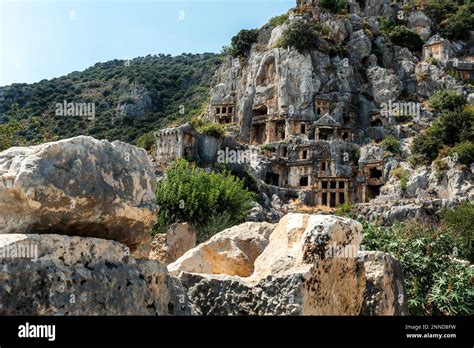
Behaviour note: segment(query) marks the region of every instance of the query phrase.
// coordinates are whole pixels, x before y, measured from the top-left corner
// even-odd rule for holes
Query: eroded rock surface
[[[245,277],[249,276],[253,273],[255,260],[263,251],[267,247],[270,234],[273,231],[274,225],[267,223],[259,223],[249,222],[244,224],[232,227],[214,236],[208,241],[189,251],[176,261],[168,266],[169,273],[175,273],[183,271],[191,273],[216,274],[223,274],[240,276]]]
[[[51,233],[103,238],[120,241],[132,247],[149,237],[151,229],[156,221],[156,205],[154,193],[156,186],[156,179],[153,168],[147,157],[145,151],[119,141],[111,143],[105,140],[100,141],[90,137],[78,137],[30,147],[14,147],[0,153],[0,234],[13,233]]]
[[[130,257],[129,249],[120,243],[93,238],[72,237],[59,235],[6,234],[0,236],[0,299],[0,315],[167,315],[170,301],[170,291],[168,285],[168,274],[165,266],[155,261],[137,261]]]
[[[358,222],[345,218],[321,215],[287,214],[278,224],[270,236],[268,245],[255,260],[253,273],[236,276],[235,272],[212,270],[203,260],[205,253],[201,246],[189,252],[168,268],[177,278],[186,291],[187,303],[193,315],[357,315],[364,314],[373,315],[406,314],[401,308],[406,308],[406,298],[398,295],[403,293],[403,277],[398,263],[387,255],[381,258],[361,257],[357,252],[362,238],[362,227]],[[233,241],[239,238],[238,234],[245,231],[245,224],[234,230]],[[227,239],[217,234],[214,241]],[[399,302],[392,302],[393,297]]]

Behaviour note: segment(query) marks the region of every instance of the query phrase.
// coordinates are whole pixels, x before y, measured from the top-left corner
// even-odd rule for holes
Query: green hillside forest
[[[6,128],[15,134],[10,145],[29,145],[52,140],[67,138],[83,134],[93,136],[99,139],[120,140],[132,143],[141,143],[148,133],[166,126],[188,120],[201,112],[207,98],[212,77],[222,60],[220,55],[207,53],[203,54],[183,54],[179,56],[163,55],[148,56],[127,61],[115,60],[104,63],[98,63],[82,72],[74,72],[62,77],[31,84],[14,84],[0,88],[0,127]],[[82,109],[78,108],[77,104],[86,106]],[[69,109],[74,112],[68,114]]]

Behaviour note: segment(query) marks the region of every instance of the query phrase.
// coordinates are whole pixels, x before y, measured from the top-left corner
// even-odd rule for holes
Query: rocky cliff
[[[315,1],[299,1],[295,9],[290,10],[286,19],[269,23],[258,31],[258,36],[248,53],[234,57],[228,56],[214,76],[206,119],[219,123],[229,130],[238,129],[237,137],[241,143],[260,153],[259,157],[246,164],[247,169],[259,182],[269,202],[275,194],[283,203],[284,209],[277,209],[271,204],[263,208],[269,211],[276,210],[279,218],[297,202],[308,206],[335,208],[344,203],[358,203],[357,212],[370,219],[381,219],[389,223],[397,220],[436,214],[443,209],[473,198],[473,165],[461,166],[454,155],[441,160],[449,164],[442,179],[433,166],[416,167],[408,161],[412,155],[410,143],[441,115],[426,102],[436,91],[451,90],[470,98],[472,75],[466,79],[456,78],[448,68],[453,61],[469,60],[469,43],[461,40],[451,42],[436,35],[433,20],[417,6],[379,0],[368,2],[353,1],[337,15]],[[394,43],[385,28],[387,21],[397,24],[418,37],[423,47],[412,48],[407,41]],[[302,28],[307,32],[313,29],[313,35],[302,49],[297,38],[288,43],[288,37]],[[405,168],[408,184],[402,184],[396,173],[396,168]],[[401,149],[397,152],[388,148],[384,141],[395,138]]]

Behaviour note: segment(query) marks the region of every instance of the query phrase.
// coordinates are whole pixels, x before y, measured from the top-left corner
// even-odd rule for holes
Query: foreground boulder
[[[171,297],[168,282],[168,273],[164,266],[154,261],[136,261],[129,256],[129,249],[120,243],[92,238],[71,237],[58,235],[36,235],[9,234],[0,236],[0,315],[167,315]]]
[[[105,140],[100,141],[90,137],[81,136],[75,138],[29,147],[15,147],[0,153],[0,234],[13,233],[50,233],[102,238],[120,241],[132,247],[147,239],[156,220],[156,206],[154,192],[156,185],[154,170],[146,155],[145,151],[119,141],[111,143]]]
[[[146,243],[142,245],[134,252],[133,256],[140,259],[149,259],[158,261],[165,265],[167,265],[175,261],[189,250],[196,247],[197,235],[196,229],[188,223],[178,223],[171,225],[165,234],[158,233],[150,243]]]
[[[403,270],[400,263],[391,256],[381,252],[361,252],[358,257],[364,264],[366,276],[366,290],[364,296],[364,302],[362,310],[362,315],[408,315],[408,304],[404,290],[403,277]]]
[[[403,284],[402,275],[397,270],[401,269],[396,260],[390,258],[388,263],[372,257],[363,258],[358,252],[362,237],[362,225],[350,219],[331,216],[299,214],[288,214],[278,224],[270,236],[268,245],[255,260],[252,274],[245,273],[238,276],[233,270],[224,272],[210,272],[208,267],[203,267],[202,258],[191,255],[206,255],[199,247],[190,251],[168,267],[171,273],[176,275],[186,291],[188,304],[194,315],[383,315],[406,314],[406,299],[403,295]],[[218,240],[225,237],[217,235],[213,239]],[[389,301],[395,297],[397,301]],[[239,237],[234,235],[234,240]]]
[[[168,266],[169,273],[176,274],[182,271],[193,273],[218,274],[223,274],[247,277],[253,273],[254,269],[254,263],[256,259],[268,245],[270,235],[274,228],[274,224],[266,223],[248,222],[228,229],[214,236],[208,241],[189,251],[175,262]]]

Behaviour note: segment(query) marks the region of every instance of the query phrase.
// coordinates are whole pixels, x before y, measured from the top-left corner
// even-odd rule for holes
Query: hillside
[[[211,78],[221,61],[221,56],[210,53],[203,54],[185,54],[178,56],[160,55],[137,58],[130,61],[115,60],[104,63],[98,63],[84,71],[71,73],[65,76],[32,84],[15,84],[0,88],[0,125],[13,121],[20,121],[22,129],[15,140],[16,144],[23,144],[27,145],[47,140],[68,138],[79,135],[90,135],[100,139],[121,140],[134,143],[142,134],[161,128],[174,121],[183,122],[199,111],[208,95]],[[93,103],[94,115],[75,115],[67,117],[56,115],[56,103]]]

